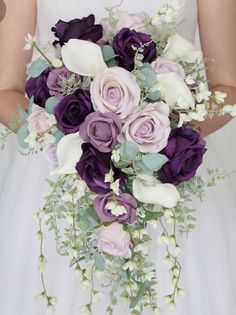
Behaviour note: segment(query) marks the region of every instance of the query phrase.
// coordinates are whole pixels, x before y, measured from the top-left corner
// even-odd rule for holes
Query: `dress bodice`
[[[60,19],[67,21],[76,18],[81,18],[92,13],[96,16],[96,21],[98,22],[107,15],[105,8],[119,4],[121,0],[49,0],[37,0],[37,33],[39,42],[43,46],[54,37],[53,36],[50,30],[53,25]],[[179,0],[180,4],[180,10],[178,19],[180,23],[179,28],[179,32],[185,37],[190,40],[194,40],[197,21],[197,5],[196,0]],[[153,16],[157,10],[162,4],[166,3],[170,0],[123,0],[120,9],[132,13],[145,12]]]

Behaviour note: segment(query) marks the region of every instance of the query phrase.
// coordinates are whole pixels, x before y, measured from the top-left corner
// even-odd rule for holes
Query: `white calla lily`
[[[82,149],[81,147],[83,142],[81,138],[80,137],[79,132],[73,134],[69,134],[63,137],[59,142],[57,146],[57,151],[58,167],[54,169],[51,173],[51,175],[60,174],[58,175],[67,174],[72,174],[76,173],[76,171],[75,167],[78,161],[79,161],[82,154]]]
[[[171,73],[165,73],[156,75],[157,83],[154,87],[161,92],[161,96],[170,107],[175,105],[176,106],[183,109],[194,108],[195,104],[193,97],[188,87],[182,78],[178,74],[174,72],[169,72]]]
[[[66,67],[71,71],[80,75],[85,76],[95,76],[101,71],[107,68],[107,67],[103,59],[101,48],[96,44],[88,41],[77,39],[71,39],[62,47],[61,52],[63,62]]]
[[[201,50],[197,49],[191,42],[181,36],[177,33],[176,34],[169,38],[168,42],[163,53],[162,57],[173,61],[177,61],[180,60],[185,62],[194,63],[201,60],[203,55]]]
[[[175,207],[180,198],[180,194],[175,186],[171,184],[164,184],[159,181],[154,177],[150,175],[142,174],[136,177],[133,182],[133,193],[135,198],[143,203],[147,203],[156,204],[167,208],[171,208]]]

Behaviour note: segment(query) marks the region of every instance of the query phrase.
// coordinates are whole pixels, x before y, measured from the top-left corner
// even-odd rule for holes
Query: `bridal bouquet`
[[[191,231],[195,225],[194,210],[187,207],[186,203],[193,195],[202,198],[205,186],[214,184],[215,180],[225,175],[215,170],[209,170],[210,180],[206,184],[196,173],[206,151],[206,144],[199,129],[192,121],[203,121],[214,114],[234,113],[232,106],[224,104],[225,93],[217,92],[211,93],[208,89],[204,73],[204,64],[201,52],[176,32],[177,3],[162,6],[152,18],[145,13],[129,14],[114,8],[108,9],[108,17],[96,25],[94,14],[67,22],[60,20],[52,29],[56,39],[45,51],[41,50],[35,37],[27,35],[25,49],[35,48],[36,57],[29,67],[26,92],[30,100],[30,106],[27,112],[20,107],[20,116],[24,123],[18,132],[19,142],[25,153],[40,153],[47,160],[53,180],[48,180],[53,190],[46,198],[45,206],[34,215],[39,227],[37,234],[40,241],[39,265],[44,290],[39,296],[47,305],[49,310],[54,308],[55,298],[48,295],[45,284],[44,272],[47,262],[43,249],[45,224],[55,235],[57,252],[70,257],[71,265],[84,284],[91,288],[90,300],[82,309],[82,314],[93,314],[93,299],[101,295],[102,287],[109,287],[110,304],[107,308],[107,314],[112,314],[116,304],[121,301],[128,304],[131,314],[141,314],[146,307],[150,307],[154,313],[159,311],[156,289],[157,281],[155,267],[148,255],[148,245],[152,239],[151,227],[157,229],[159,243],[164,243],[166,250],[165,262],[169,268],[174,290],[166,295],[166,300],[171,307],[175,306],[176,298],[185,293],[179,284],[181,273],[179,255],[181,251],[178,241],[178,235]],[[98,289],[94,277],[102,273],[103,280]]]

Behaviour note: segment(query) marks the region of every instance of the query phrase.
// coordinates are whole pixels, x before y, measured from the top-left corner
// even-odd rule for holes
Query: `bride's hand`
[[[214,61],[211,68],[207,69],[207,75],[209,82],[210,88],[212,91],[217,90],[227,93],[226,104],[236,104],[236,0],[198,0],[199,14],[199,27],[201,43],[204,55],[204,57]],[[204,134],[207,135],[215,131],[223,126],[231,120],[231,116],[227,115],[219,117],[215,116],[212,120],[208,119],[202,123],[197,122],[197,124],[201,126]]]
[[[26,78],[26,65],[30,60],[31,56],[31,52],[27,52],[23,50],[24,44],[24,38],[28,32],[32,34],[35,32],[36,4],[34,0],[5,0],[6,8],[6,14],[4,18],[0,23],[0,41],[1,45],[0,54],[0,122],[7,126],[13,121],[17,119],[19,115],[18,108],[19,104],[26,108],[28,107],[28,101],[24,96],[24,90]]]

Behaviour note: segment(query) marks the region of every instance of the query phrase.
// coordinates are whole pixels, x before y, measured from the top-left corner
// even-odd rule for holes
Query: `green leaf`
[[[142,160],[147,169],[148,169],[153,172],[160,170],[162,166],[168,162],[168,158],[165,155],[161,154],[157,154],[153,153],[155,154],[147,154],[142,156]]]
[[[136,169],[138,169],[138,171],[139,171],[146,174],[151,175],[153,174],[153,171],[146,167],[146,165],[142,162],[144,161],[140,160],[138,161],[134,161],[133,164]]]
[[[25,123],[28,117],[28,114],[24,108],[20,105],[19,106],[19,113],[21,120]]]
[[[103,58],[105,62],[107,62],[113,59],[117,56],[114,51],[112,47],[108,45],[105,45],[101,47],[102,51]]]
[[[60,130],[57,130],[55,134],[54,135],[56,139],[56,143],[57,143],[64,137],[64,133]]]
[[[151,64],[144,64],[140,71],[144,77],[145,79],[140,81],[141,88],[152,88],[156,83],[156,75],[154,71],[150,65]]]
[[[34,97],[33,95],[30,99],[28,111],[29,114],[32,113],[32,107],[34,103]]]
[[[157,220],[164,215],[162,212],[154,212],[148,211],[150,212],[146,212],[145,217],[145,219],[146,221]]]
[[[30,77],[35,78],[37,77],[45,70],[50,66],[46,60],[44,59],[38,59],[38,60],[32,63],[28,70],[28,73]]]
[[[121,145],[119,149],[120,151],[120,155],[129,159],[130,161],[135,159],[139,151],[137,144],[133,143],[134,142],[129,142],[127,141]]]
[[[160,99],[161,98],[161,94],[160,91],[156,90],[157,91],[151,92],[147,95],[148,99],[152,101],[156,101]]]
[[[139,289],[138,293],[137,293],[136,297],[135,297],[131,300],[130,307],[131,309],[137,306],[137,305],[142,298],[143,296],[143,294],[145,290],[144,291],[144,286],[142,285]]]
[[[18,130],[17,135],[18,142],[21,147],[21,148],[26,149],[28,146],[26,142],[24,141],[25,139],[28,135],[28,124],[26,123]]]
[[[59,102],[59,100],[58,99],[54,97],[50,97],[49,100],[48,98],[45,104],[45,108],[48,113],[53,114],[54,114],[54,109],[57,105]]]
[[[94,259],[96,266],[99,271],[104,271],[105,269],[105,261],[103,257],[100,253],[96,252],[94,254]]]
[[[97,221],[101,220],[100,219],[94,209],[95,208],[90,207],[89,209],[88,207],[87,214],[88,214],[94,219]]]

